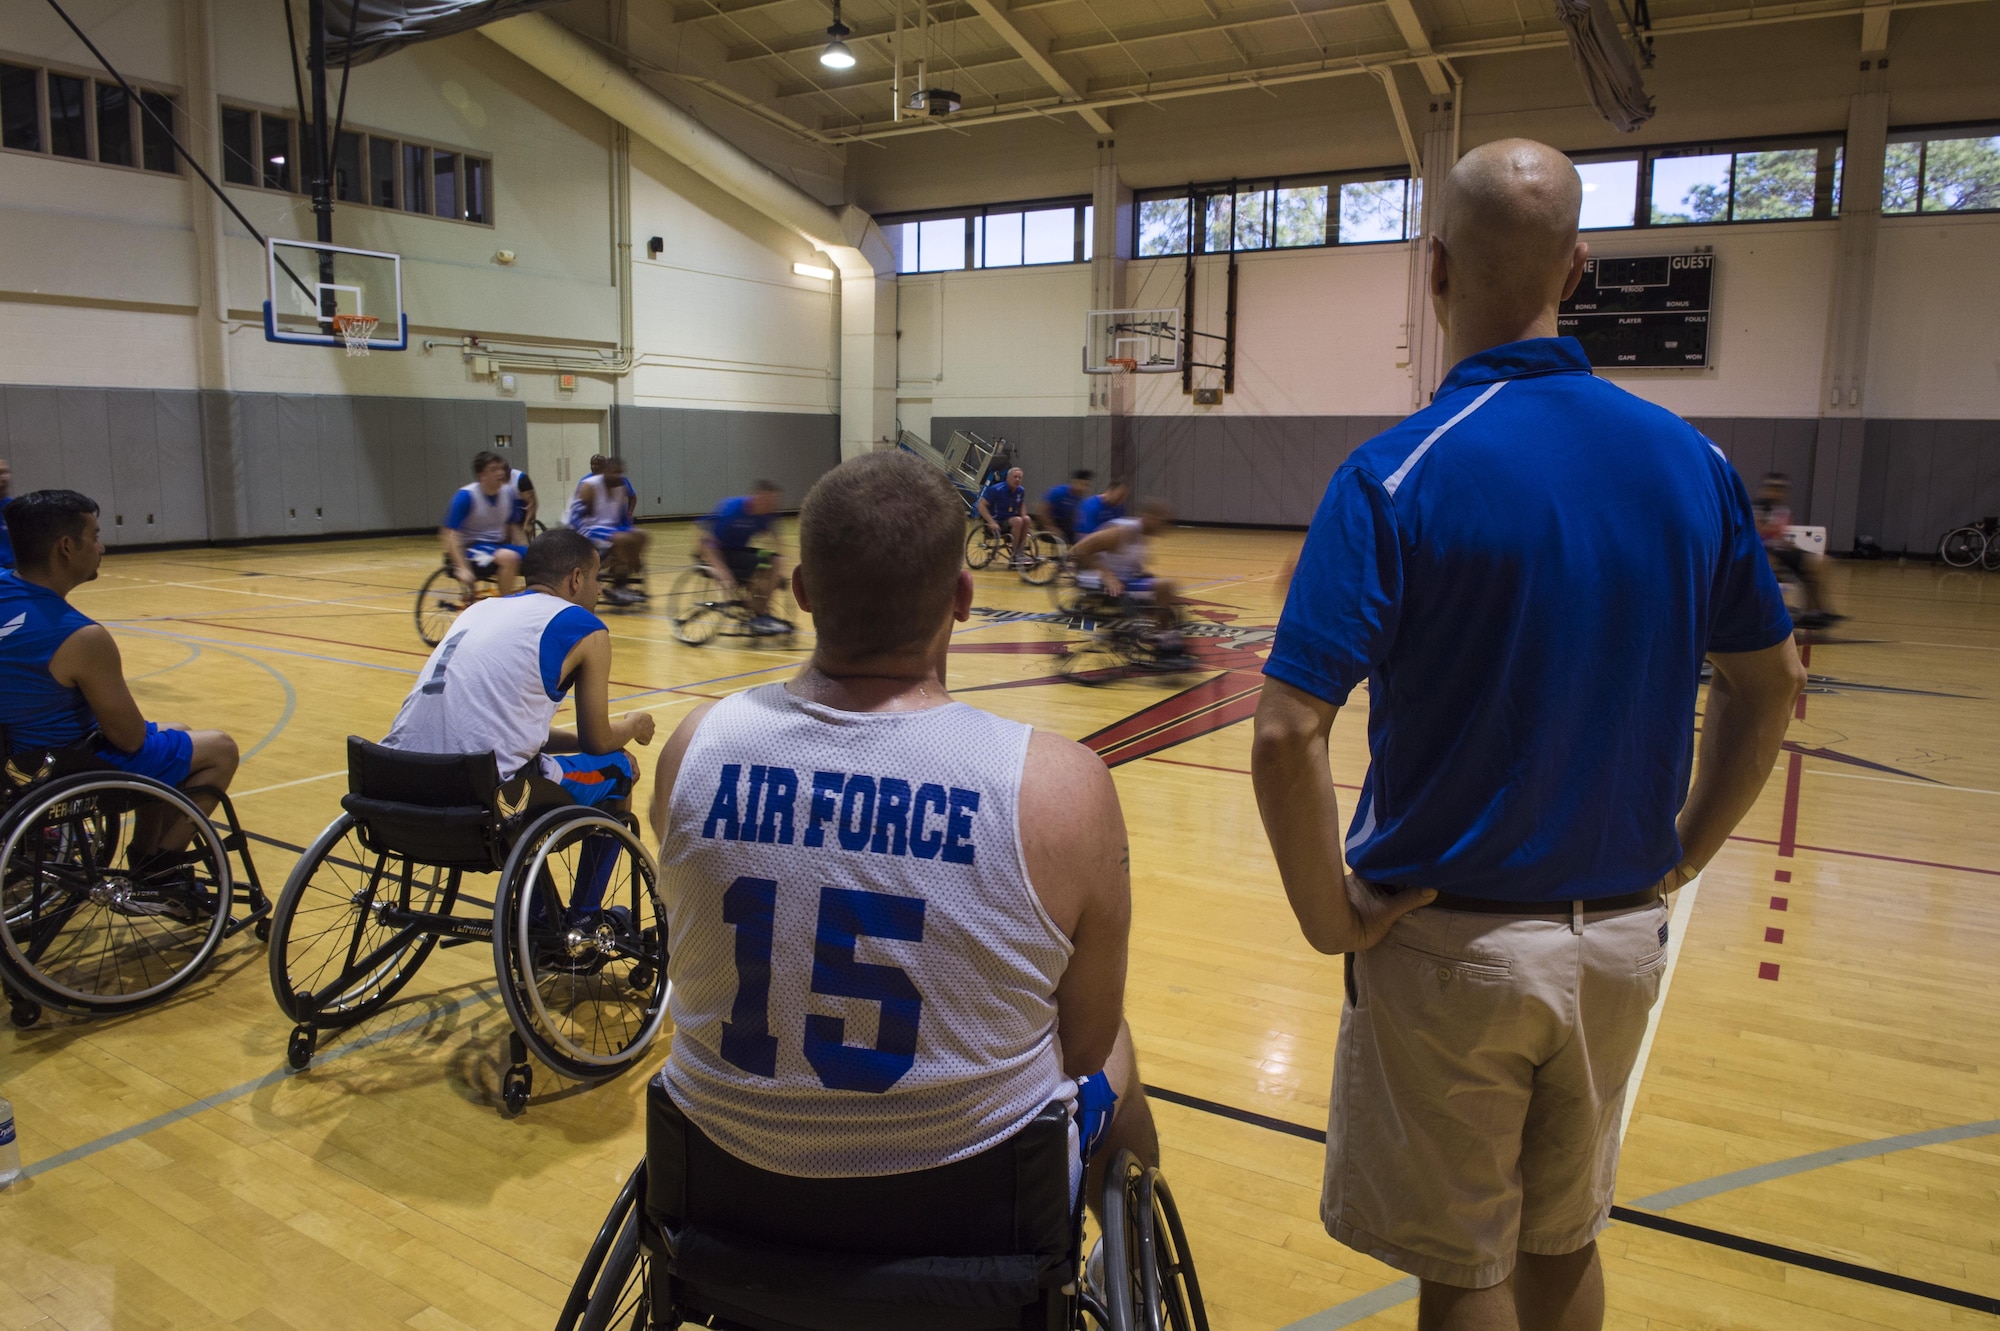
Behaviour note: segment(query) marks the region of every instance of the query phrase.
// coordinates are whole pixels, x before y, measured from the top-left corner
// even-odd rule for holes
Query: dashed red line
[[[1780,968],[1777,962],[1764,962],[1759,965],[1758,975],[1760,979],[1776,981],[1779,977]]]
[[[1788,883],[1792,880],[1792,875],[1790,870],[1781,869],[1774,872],[1774,881],[1782,883]]]
[[[1770,899],[1770,908],[1777,911],[1784,911],[1788,910],[1788,898],[1780,896],[1772,896]]]
[[[1780,944],[1784,943],[1784,929],[1776,927],[1767,927],[1765,931],[1765,939],[1766,943]]]

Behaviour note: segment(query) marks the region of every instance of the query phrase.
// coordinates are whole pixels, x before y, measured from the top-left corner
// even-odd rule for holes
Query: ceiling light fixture
[[[849,28],[841,22],[838,0],[833,5],[833,21],[827,30],[829,42],[819,58],[822,65],[833,69],[844,70],[853,68],[857,60],[845,40],[851,34]]]
[[[792,266],[792,271],[797,275],[830,281],[836,276],[835,270],[829,267],[800,262],[795,262]]]

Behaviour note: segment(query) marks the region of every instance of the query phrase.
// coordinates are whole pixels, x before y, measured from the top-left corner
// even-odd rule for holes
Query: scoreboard
[[[1593,367],[1656,367],[1705,368],[1711,364],[1709,335],[1714,254],[1703,253],[1588,259],[1577,291],[1559,307],[1558,332],[1580,340]]]

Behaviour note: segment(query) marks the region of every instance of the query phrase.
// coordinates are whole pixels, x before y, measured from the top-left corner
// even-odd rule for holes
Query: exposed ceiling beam
[[[675,24],[737,15],[771,8],[797,2],[797,0],[712,0],[695,0],[695,2],[677,4],[673,7],[671,16]]]
[[[1387,7],[1406,45],[1414,56],[1427,88],[1433,96],[1448,94],[1452,86],[1440,63],[1432,53],[1431,34],[1414,7],[1413,0],[1387,0]]]
[[[866,77],[846,77],[837,82],[817,84],[795,81],[779,83],[773,90],[772,95],[777,100],[826,92],[837,93],[889,87],[893,82],[888,63],[871,69]],[[951,77],[954,71],[967,71],[1020,63],[1021,57],[1010,49],[1000,49],[945,62],[933,62],[930,69],[932,86],[951,87],[955,81]],[[907,56],[904,65],[904,77],[907,86],[913,87],[916,68],[914,56]],[[850,75],[861,72],[858,67]],[[969,90],[960,88],[961,94]]]
[[[801,35],[775,40],[766,45],[753,44],[730,46],[725,58],[732,63],[758,59],[770,55],[820,51],[828,43],[824,30],[811,30]],[[870,22],[858,21],[850,24],[850,42],[893,37],[896,30],[896,21],[892,18]],[[934,27],[948,23],[970,21],[981,17],[972,4],[946,3],[932,12],[929,23]],[[905,22],[904,32],[913,38],[917,30]]]
[[[1007,0],[969,0],[973,7],[996,33],[1008,44],[1065,103],[1079,102],[1083,97],[1078,84],[1049,54],[1047,37],[1037,33],[1030,33],[1010,15]],[[1112,126],[1097,110],[1083,106],[1077,113],[1098,134],[1111,134]]]
[[[1886,52],[1888,48],[1891,7],[1889,0],[1872,0],[1861,13],[1862,31],[1860,49],[1864,54],[1873,55]]]
[[[1224,11],[1228,16],[1218,21],[1171,20],[1130,26],[1112,33],[1103,29],[1055,39],[1050,44],[1051,55],[1061,55],[1145,42],[1198,36],[1206,33],[1242,29],[1256,26],[1297,22],[1301,17],[1318,18],[1348,14],[1374,13],[1382,9],[1387,0],[1360,0],[1360,3],[1326,4],[1305,3],[1295,7],[1287,2],[1251,9],[1246,7]]]

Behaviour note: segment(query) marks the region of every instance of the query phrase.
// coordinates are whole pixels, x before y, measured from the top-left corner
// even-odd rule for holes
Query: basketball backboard
[[[1093,310],[1086,314],[1086,338],[1083,355],[1083,372],[1096,375],[1119,373],[1179,373],[1182,362],[1181,310],[1172,308]]]
[[[370,349],[388,351],[407,349],[408,327],[402,300],[400,255],[275,237],[267,241],[267,299],[265,305],[265,333],[269,341],[316,346],[340,346],[343,341],[333,322],[337,316],[368,316],[379,320],[367,344]]]

